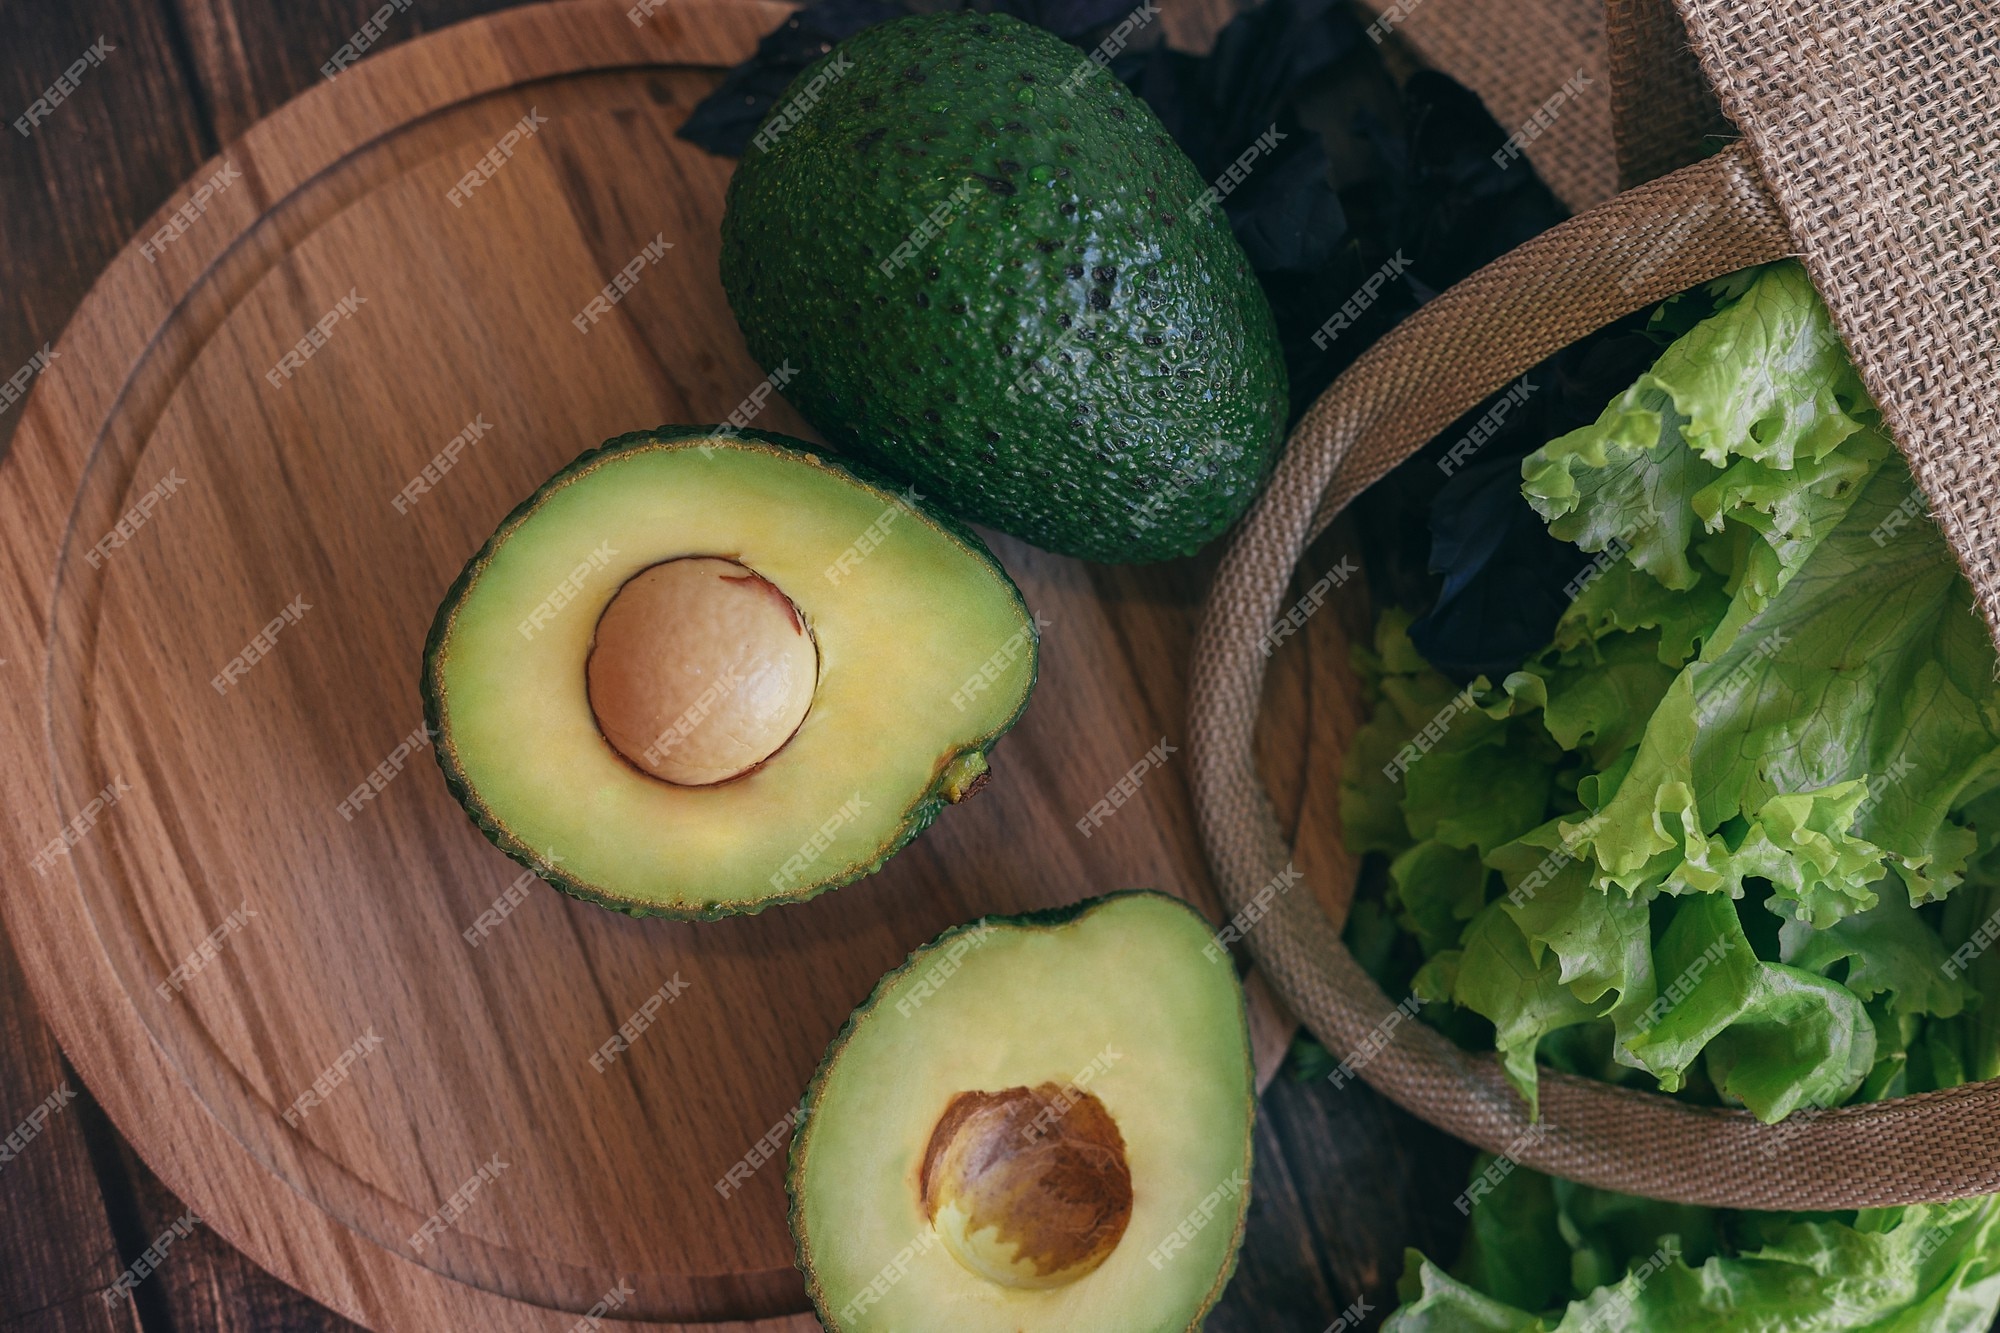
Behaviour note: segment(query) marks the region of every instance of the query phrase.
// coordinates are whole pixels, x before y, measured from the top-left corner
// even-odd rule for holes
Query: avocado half
[[[1223,532],[1252,502],[1278,453],[1289,410],[1286,369],[1270,305],[1211,188],[1146,104],[1101,65],[1048,32],[1007,16],[967,11],[902,17],[858,32],[801,73],[767,119],[730,180],[720,256],[722,282],[751,352],[768,368],[796,367],[786,397],[835,444],[916,482],[953,513],[1065,554],[1107,562],[1154,561],[1193,553]]]
[[[1243,993],[1226,950],[1213,949],[1210,925],[1185,902],[1151,891],[1124,891],[1049,913],[980,920],[948,931],[886,976],[833,1040],[810,1086],[791,1150],[787,1183],[797,1262],[828,1333],[949,1329],[956,1333],[1182,1333],[1199,1328],[1233,1274],[1247,1216],[1255,1094]]]
[[[977,535],[924,506],[922,498],[794,438],[714,427],[666,427],[617,437],[575,459],[515,509],[467,564],[439,606],[425,649],[421,695],[448,787],[492,843],[566,893],[629,914],[709,919],[807,898],[870,873],[986,778],[988,751],[1023,712],[1037,673],[1037,629],[1015,584]],[[803,717],[770,755],[725,781],[666,781],[642,764],[659,753],[615,746],[601,723],[596,650],[606,611],[646,574],[696,565],[721,567],[789,609],[772,612],[806,671]],[[726,696],[768,694],[768,663],[757,659],[746,677],[725,669],[661,737],[688,753],[733,725]],[[710,618],[662,626],[668,648],[691,635],[728,640],[735,603]],[[701,661],[683,668],[702,686]]]

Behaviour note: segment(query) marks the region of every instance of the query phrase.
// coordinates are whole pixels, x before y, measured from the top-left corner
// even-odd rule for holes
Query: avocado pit
[[[1074,1282],[1097,1268],[1119,1243],[1132,1214],[1133,1190],[1124,1141],[1115,1121],[1095,1094],[1046,1081],[996,1092],[961,1092],[950,1102],[936,1124],[924,1156],[920,1182],[923,1210],[946,1247],[966,1270],[1006,1288],[1046,1289]]]
[[[735,559],[693,555],[652,565],[626,581],[600,617],[586,665],[588,697],[597,725],[607,742],[631,764],[658,780],[684,786],[708,786],[743,775],[769,759],[796,733],[811,706],[818,675],[817,649],[794,603],[778,587]]]

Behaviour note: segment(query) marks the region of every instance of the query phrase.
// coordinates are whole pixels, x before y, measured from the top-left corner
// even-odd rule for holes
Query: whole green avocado
[[[1005,16],[955,12],[902,18],[859,32],[801,74],[767,118],[731,181],[722,233],[721,278],[752,353],[766,368],[790,370],[786,396],[839,447],[908,479],[943,508],[1057,552],[1108,562],[1146,562],[1195,552],[1246,510],[1276,458],[1289,406],[1285,372],[1271,311],[1211,191],[1147,106],[1097,63],[1044,31]]]

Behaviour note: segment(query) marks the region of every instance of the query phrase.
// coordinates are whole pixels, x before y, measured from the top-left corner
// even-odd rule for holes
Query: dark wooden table
[[[195,169],[260,118],[314,82],[320,64],[381,7],[375,0],[0,0],[0,203],[0,380],[55,340],[98,272]],[[196,1227],[127,1301],[102,1298],[125,1268],[187,1211],[117,1132],[73,1072],[37,1012],[9,944],[0,940],[0,1135],[65,1085],[78,1094],[0,1172],[0,1330],[319,1330],[353,1326],[261,1271],[207,1228]],[[1281,1076],[1262,1102],[1249,1237],[1235,1282],[1208,1327],[1215,1333],[1318,1333],[1359,1298],[1374,1306],[1370,1327],[1390,1308],[1406,1244],[1447,1258],[1456,1248],[1461,1220],[1449,1203],[1463,1185],[1471,1152],[1380,1100],[1364,1086],[1301,1085]],[[505,0],[421,0],[390,18],[380,48],[506,5]],[[74,92],[26,137],[10,125],[102,37],[103,63],[86,69]],[[0,663],[7,688],[29,688],[26,662]],[[0,413],[0,457],[20,417],[18,404]],[[0,892],[25,869],[0,867]]]

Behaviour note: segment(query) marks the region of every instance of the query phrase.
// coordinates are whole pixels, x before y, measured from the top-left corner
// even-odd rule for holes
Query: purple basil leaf
[[[798,11],[760,41],[755,55],[727,75],[714,93],[700,103],[679,130],[677,135],[719,156],[742,157],[762,121],[797,75],[841,41],[865,28],[913,12],[897,0],[822,0]]]

